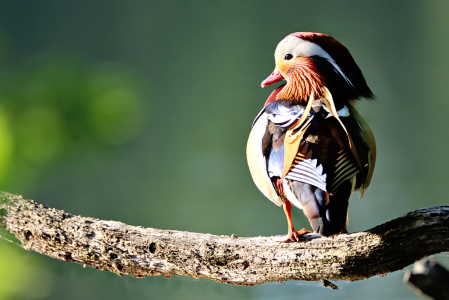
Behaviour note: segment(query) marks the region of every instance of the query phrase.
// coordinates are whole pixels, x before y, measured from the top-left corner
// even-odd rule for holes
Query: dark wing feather
[[[320,100],[312,101],[311,109],[307,110],[305,106],[294,104],[290,101],[276,100],[265,107],[265,112],[268,116],[268,124],[263,143],[264,154],[267,158],[268,172],[270,177],[281,177],[310,184],[332,194],[336,192],[342,183],[353,178],[360,170],[357,162],[353,156],[346,130],[342,126],[339,120],[331,116]],[[286,134],[289,138],[289,133],[298,137],[294,144],[286,139]],[[299,119],[304,119],[300,126],[294,122]],[[294,153],[291,159],[286,156],[289,151]],[[306,111],[309,112],[305,119],[303,115]],[[279,171],[283,168],[284,172]],[[354,124],[358,123],[354,120]]]
[[[361,168],[361,172],[357,176],[356,189],[361,191],[361,198],[363,196],[370,183],[375,166],[376,156],[376,146],[374,136],[369,126],[360,114],[352,106],[348,106],[348,108],[351,118],[340,118],[347,129],[354,142],[360,160]]]
[[[311,150],[311,158],[317,160],[317,165],[316,172],[320,171],[320,165],[323,169],[323,175],[326,174],[326,191],[331,194],[334,194],[342,183],[350,179],[355,175],[360,172],[359,168],[352,154],[346,133],[337,120],[332,117],[327,117],[327,112],[323,110],[315,116],[309,127],[303,136],[304,142]],[[315,184],[316,187],[321,187]]]

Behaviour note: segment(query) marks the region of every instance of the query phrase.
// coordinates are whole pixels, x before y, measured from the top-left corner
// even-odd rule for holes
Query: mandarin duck
[[[311,231],[304,229],[296,231],[293,225],[291,215],[292,205],[302,209],[314,232],[323,236],[330,236],[347,232],[346,227],[349,197],[355,191],[360,191],[361,198],[370,183],[375,165],[376,149],[373,133],[363,118],[354,108],[355,101],[362,98],[373,99],[374,97],[361,72],[347,48],[329,35],[309,32],[291,33],[279,43],[275,51],[275,68],[271,75],[261,83],[263,87],[283,80],[287,81],[273,91],[254,121],[247,145],[247,159],[251,175],[257,187],[266,197],[277,205],[283,207],[288,223],[288,233],[286,242],[298,240],[301,235]]]

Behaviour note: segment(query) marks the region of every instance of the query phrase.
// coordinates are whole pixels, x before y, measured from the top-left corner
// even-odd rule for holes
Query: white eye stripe
[[[353,86],[352,82],[351,82],[340,68],[335,61],[331,58],[332,59],[328,59],[328,60],[334,67],[350,85]]]
[[[294,36],[289,36],[282,40],[278,45],[275,52],[275,57],[276,61],[282,61],[285,54],[291,54],[296,57],[306,57],[319,56],[328,60],[346,81],[353,86],[352,82],[350,81],[332,57],[322,48],[316,44],[308,41],[306,41]]]

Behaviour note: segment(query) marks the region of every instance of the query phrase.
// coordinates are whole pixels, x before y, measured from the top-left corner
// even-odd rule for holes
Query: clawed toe
[[[312,233],[312,232],[304,228],[299,231],[293,230],[289,230],[289,232],[286,239],[282,242],[286,243],[293,242],[298,242],[301,236],[302,236],[308,233]]]

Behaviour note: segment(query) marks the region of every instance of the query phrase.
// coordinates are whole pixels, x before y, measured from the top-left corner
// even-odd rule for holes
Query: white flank
[[[249,167],[253,180],[260,191],[270,200],[280,207],[283,203],[282,199],[278,195],[268,175],[266,158],[263,154],[262,143],[264,134],[265,134],[268,123],[268,116],[262,113],[255,123],[251,131],[247,144],[247,159]]]

